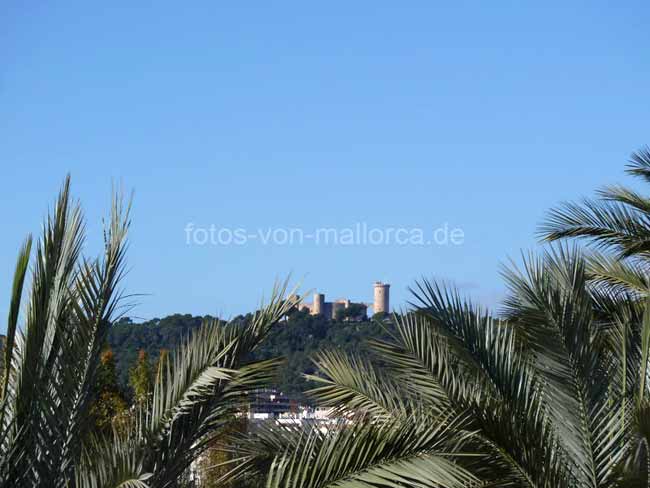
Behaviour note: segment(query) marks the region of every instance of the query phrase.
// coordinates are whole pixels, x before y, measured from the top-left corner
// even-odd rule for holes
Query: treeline
[[[374,321],[351,322],[343,321],[330,321],[321,316],[311,316],[306,311],[292,313],[286,321],[272,331],[268,339],[253,354],[252,360],[268,359],[281,356],[286,359],[273,386],[293,398],[305,401],[304,391],[310,388],[303,375],[315,373],[315,369],[312,359],[316,353],[325,349],[336,349],[347,352],[365,351],[367,339],[387,338],[386,325],[382,326]],[[109,346],[113,354],[119,383],[131,396],[133,388],[129,383],[129,371],[142,359],[141,350],[145,353],[153,368],[161,351],[172,350],[205,321],[214,318],[209,316],[195,316],[188,314],[175,314],[159,319],[155,319],[141,323],[135,323],[128,318],[121,319],[112,326],[109,335]],[[252,317],[249,315],[236,317],[235,320],[245,324]]]
[[[188,337],[192,331],[200,326],[204,319],[209,319],[209,316],[203,317],[186,314],[174,314],[161,319],[156,318],[142,323],[135,323],[128,317],[123,318],[113,324],[109,331],[108,344],[114,355],[118,381],[122,387],[127,386],[129,369],[135,364],[141,351],[146,352],[150,360],[156,361],[161,351],[170,350],[180,343],[183,339]]]

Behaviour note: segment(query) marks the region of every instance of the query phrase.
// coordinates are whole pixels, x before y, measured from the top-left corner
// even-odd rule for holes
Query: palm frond
[[[319,352],[314,361],[320,375],[305,375],[309,379],[322,385],[307,392],[319,405],[333,408],[333,414],[337,416],[360,415],[375,421],[403,416],[408,410],[404,397],[405,393],[404,389],[389,376],[365,358],[358,355],[347,354],[335,350]]]
[[[599,248],[613,250],[623,257],[650,252],[650,220],[648,216],[634,208],[619,202],[606,200],[600,201],[586,199],[579,203],[567,203],[550,211],[548,216],[540,228],[539,234],[545,241],[553,241],[569,238],[584,238],[592,242]]]
[[[650,200],[632,189],[619,185],[611,185],[601,189],[596,193],[604,200],[614,202],[625,205],[631,209],[638,211],[644,214],[650,213]]]
[[[341,423],[325,432],[315,427],[303,432],[297,446],[293,445],[275,458],[272,464],[267,482],[267,488],[319,488],[353,486],[361,488],[373,488],[403,486],[418,488],[479,486],[479,480],[455,461],[463,457],[462,445],[472,434],[461,430],[466,418],[440,417],[437,422],[387,423],[375,424],[371,423],[346,425]]]
[[[585,256],[587,266],[588,278],[596,287],[606,287],[615,293],[624,293],[631,292],[641,296],[646,296],[650,294],[650,275],[647,268],[647,264],[642,261],[628,259],[623,261],[612,256],[596,252]]]
[[[648,182],[650,182],[650,150],[647,145],[632,154],[628,166],[627,173],[642,178]]]
[[[548,397],[545,407],[574,466],[579,485],[594,487],[603,486],[620,460],[621,447],[625,439],[624,421],[618,408],[612,408],[612,403],[620,406],[622,399],[619,392],[612,391],[612,384],[606,370],[606,336],[598,326],[594,312],[595,308],[587,284],[588,280],[585,261],[575,250],[560,247],[545,254],[542,259],[525,262],[523,271],[514,270],[505,273],[511,292],[505,310],[509,320],[520,332],[534,356],[534,368],[544,381],[544,395]]]
[[[142,452],[142,471],[152,475],[145,482],[152,488],[173,487],[181,475],[208,446],[227,429],[233,418],[244,411],[247,393],[267,385],[282,360],[275,359],[248,363],[249,356],[277,322],[284,317],[295,304],[292,299],[286,300],[287,288],[286,283],[275,287],[268,304],[262,307],[247,324],[231,323],[225,324],[215,320],[208,320],[178,348],[161,362],[151,402],[142,419],[131,426],[138,434],[133,436],[139,442],[132,448]],[[108,476],[97,471],[95,466],[116,466],[110,455],[96,465],[87,466],[92,472],[78,474],[86,479],[97,479]],[[99,457],[110,450],[109,446],[98,450]]]
[[[378,355],[390,370],[395,382],[401,384],[413,400],[429,409],[440,412],[452,408],[451,398],[469,396],[471,387],[465,376],[454,371],[456,363],[452,359],[449,351],[447,339],[441,335],[433,333],[430,323],[423,317],[412,314],[392,317],[396,329],[394,341],[384,341],[370,340],[372,351]]]
[[[75,480],[77,488],[151,488],[146,482],[152,477],[151,473],[146,472],[144,468],[144,451],[140,447],[140,439],[134,436],[133,432],[121,432],[115,429],[110,439],[93,439],[81,459],[76,474]]]
[[[18,324],[18,319],[23,293],[23,287],[28,267],[32,244],[32,237],[29,235],[20,250],[14,275],[7,328],[7,333],[4,348],[4,360],[2,396],[4,399],[9,379],[12,374],[12,362],[14,351],[15,338]]]
[[[634,409],[629,426],[631,433],[629,445],[625,453],[625,458],[617,468],[616,472],[617,476],[615,486],[622,488],[647,488],[650,483],[650,404],[646,401],[644,401]]]
[[[14,425],[14,429],[8,428],[2,448],[5,452],[15,453],[16,459],[5,459],[11,467],[6,479],[7,483],[25,483],[44,479],[56,486],[65,476],[60,473],[61,463],[54,462],[57,450],[57,440],[62,439],[62,418],[57,418],[57,409],[61,407],[58,389],[61,353],[66,337],[65,329],[69,327],[70,306],[73,300],[70,291],[74,286],[76,267],[84,237],[81,213],[78,206],[71,207],[69,195],[69,179],[66,179],[52,215],[47,218],[42,237],[37,246],[24,328],[16,333],[15,344],[11,351],[12,357],[9,361],[12,367],[8,373],[3,416],[4,421]]]
[[[81,456],[82,442],[90,424],[88,413],[100,350],[121,297],[118,288],[123,272],[129,213],[118,197],[114,197],[110,222],[105,234],[105,248],[103,259],[90,261],[82,257],[81,252],[85,237],[85,226],[80,207],[71,201],[69,176],[65,181],[52,213],[47,217],[41,238],[37,244],[23,328],[18,326],[18,313],[31,245],[31,237],[21,251],[15,275],[8,329],[9,336],[5,359],[5,374],[1,417],[0,453],[3,462],[0,471],[0,486],[33,486],[46,484],[53,487],[67,487],[73,485],[75,466]]]
[[[476,441],[472,447],[485,455],[483,464],[475,473],[485,480],[499,481],[500,486],[557,486],[571,477],[562,461],[555,432],[544,418],[544,405],[539,382],[532,367],[531,358],[516,328],[505,322],[494,319],[486,312],[461,299],[456,291],[447,289],[435,283],[425,281],[418,284],[414,292],[418,316],[423,319],[418,332],[403,328],[398,320],[398,343],[411,354],[430,364],[435,357],[441,364],[429,369],[443,387],[456,411],[470,412],[471,428],[477,431]],[[403,370],[402,377],[409,377],[407,362],[393,360],[394,352],[384,346],[382,358],[391,366]],[[430,342],[437,337],[445,338],[443,350],[429,347],[428,355],[414,348],[413,344]]]
[[[431,338],[442,336],[446,345],[446,356],[440,356],[444,361],[445,373],[450,388],[457,389],[457,385],[470,384],[461,389],[469,397],[479,394],[488,397],[504,397],[512,398],[516,395],[522,398],[532,398],[531,384],[525,376],[526,360],[522,345],[514,334],[515,330],[507,324],[495,319],[486,311],[461,298],[456,290],[446,288],[437,283],[425,280],[416,284],[416,288],[411,290],[415,299],[417,314],[426,318],[424,324],[420,325],[422,338],[427,334]],[[400,337],[400,341],[412,347],[415,343],[403,333]],[[406,332],[405,327],[397,327],[400,332]],[[526,385],[525,395],[520,389]]]

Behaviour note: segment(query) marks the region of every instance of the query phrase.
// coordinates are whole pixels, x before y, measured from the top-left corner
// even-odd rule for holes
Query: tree
[[[350,303],[348,307],[343,310],[343,314],[342,318],[350,320],[361,320],[366,319],[367,315],[367,308],[365,305],[358,303]]]
[[[648,297],[650,289],[650,199],[635,190],[619,185],[605,187],[600,190],[597,199],[586,199],[579,203],[568,203],[552,210],[539,230],[540,237],[548,241],[553,241],[570,238],[584,239],[606,253],[594,252],[588,256],[589,273],[594,282],[617,290],[621,289]],[[632,154],[627,173],[650,183],[650,149],[646,147]]]
[[[215,319],[207,320],[177,349],[164,356],[159,365],[150,406],[139,408],[128,431],[114,439],[103,440],[91,447],[92,454],[83,458],[78,473],[78,482],[81,486],[122,487],[128,482],[138,487],[163,488],[175,486],[193,462],[218,438],[224,443],[234,417],[245,408],[247,392],[266,386],[282,361],[276,358],[262,361],[250,361],[250,356],[272,329],[286,314],[292,303],[282,299],[287,293],[286,285],[274,287],[269,303],[254,314],[248,324],[232,323],[225,324]]]
[[[124,272],[126,234],[129,226],[129,209],[118,195],[113,199],[111,216],[104,232],[104,250],[102,258],[92,259],[81,256],[85,228],[80,207],[70,201],[68,177],[51,214],[47,217],[41,238],[36,244],[29,290],[24,288],[32,247],[32,237],[28,237],[19,252],[11,294],[4,361],[5,376],[0,405],[0,480],[1,487],[32,486],[66,487],[75,486],[75,471],[84,452],[82,439],[86,439],[94,424],[90,409],[94,399],[94,388],[100,367],[100,356],[110,324],[120,312],[121,296],[117,290]],[[23,325],[18,324],[23,294],[27,295]]]
[[[377,322],[381,322],[385,320],[390,318],[389,314],[385,312],[378,312],[373,314],[372,319],[373,321]]]
[[[147,352],[144,350],[139,350],[138,359],[135,365],[129,370],[129,384],[133,391],[135,401],[140,404],[144,404],[148,402],[153,391],[154,374],[150,364]]]
[[[136,324],[131,321],[119,321],[113,324],[109,333],[109,344],[115,354],[119,380],[120,384],[127,385],[129,380],[129,370],[138,361],[139,350],[144,350],[154,365],[162,348],[171,349],[181,345],[184,340],[194,331],[200,327],[205,320],[210,320],[211,316],[194,316],[187,314],[174,314],[160,320],[155,319],[142,323]]]
[[[252,488],[260,486],[263,482],[260,476],[254,476],[250,473],[238,480],[224,480],[228,475],[231,469],[231,464],[236,461],[235,452],[221,439],[215,438],[210,445],[198,459],[196,466],[196,477],[200,488]],[[247,418],[242,415],[233,419],[227,432],[224,432],[226,439],[230,439],[234,436],[241,437],[247,435],[249,427]]]
[[[90,408],[90,413],[94,420],[94,432],[109,436],[112,432],[113,428],[119,428],[125,423],[125,415],[128,409],[128,405],[126,400],[118,385],[114,355],[111,349],[107,348],[101,353],[95,388],[95,399]]]

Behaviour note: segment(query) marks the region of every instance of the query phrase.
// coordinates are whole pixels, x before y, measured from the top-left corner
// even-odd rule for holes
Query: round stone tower
[[[380,313],[389,313],[389,289],[390,285],[380,282],[374,282],[374,304],[373,309],[375,314]]]
[[[325,313],[325,295],[323,294],[315,293],[313,298],[312,313],[314,315],[320,315]]]

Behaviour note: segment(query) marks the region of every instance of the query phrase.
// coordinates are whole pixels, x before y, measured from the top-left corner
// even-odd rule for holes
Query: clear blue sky
[[[333,298],[371,299],[371,282],[380,279],[391,283],[395,306],[407,300],[406,287],[421,275],[454,280],[480,300],[493,305],[502,292],[499,264],[537,245],[534,232],[546,210],[558,202],[588,194],[603,184],[624,181],[623,169],[630,152],[648,142],[650,75],[647,2],[630,2],[618,8],[609,2],[329,2],[310,2],[154,2],[136,8],[132,2],[9,2],[0,13],[0,148],[2,231],[0,246],[0,315],[5,317],[15,254],[25,234],[37,230],[67,171],[72,174],[74,194],[82,200],[89,220],[89,253],[98,250],[100,219],[108,206],[112,180],[136,191],[126,291],[145,294],[132,314],[145,319],[176,312],[231,315],[251,310],[277,277],[290,272]],[[463,246],[187,246],[185,224],[243,227],[346,227],[362,220],[375,227],[461,227],[466,234]]]

